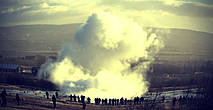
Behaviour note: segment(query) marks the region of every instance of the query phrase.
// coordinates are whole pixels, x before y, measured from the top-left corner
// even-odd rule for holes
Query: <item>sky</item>
[[[178,28],[194,30],[213,33],[213,0],[0,0],[0,26],[22,25],[41,24],[64,24],[81,23],[85,23],[88,17],[95,13],[102,11],[111,13],[115,15],[120,16],[126,17],[144,26],[158,27],[167,28]]]

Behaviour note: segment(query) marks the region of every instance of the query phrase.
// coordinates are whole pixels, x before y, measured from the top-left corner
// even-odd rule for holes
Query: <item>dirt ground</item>
[[[77,102],[64,101],[60,100],[60,97],[57,101],[57,104],[56,109],[53,108],[53,105],[51,99],[41,98],[25,96],[20,96],[21,100],[20,105],[17,105],[16,100],[14,95],[8,95],[7,98],[7,106],[5,107],[0,107],[0,110],[53,110],[82,110],[82,104]],[[103,105],[87,104],[86,106],[86,110],[142,110],[144,109],[144,105],[143,104],[137,105],[118,105],[114,106],[110,105]],[[155,109],[157,109],[171,110],[171,102],[166,102],[164,103],[158,103],[158,107]],[[179,108],[175,107],[174,110]]]
[[[82,110],[82,103],[74,102],[70,102],[68,97],[60,96],[57,100],[56,108],[55,109],[53,108],[53,104],[50,96],[50,99],[46,99],[45,97],[27,96],[19,95],[21,99],[20,104],[21,105],[17,105],[16,100],[15,93],[8,93],[7,98],[7,106],[5,107],[1,107],[0,105],[0,110],[53,110]],[[174,107],[172,107],[172,102],[170,101],[169,101],[162,103],[163,102],[158,102],[152,105],[152,103],[146,103],[135,105],[131,104],[125,105],[114,105],[116,106],[108,105],[100,105],[90,104],[86,104],[86,110],[144,110],[145,108],[149,108],[147,109],[150,110],[150,108],[154,108],[154,110],[179,110],[179,106],[177,105]],[[26,90],[28,89],[21,87],[23,86],[18,86],[10,85],[0,84],[0,89],[3,90],[4,88],[8,91],[11,90],[28,91]],[[28,94],[27,92],[25,93]]]

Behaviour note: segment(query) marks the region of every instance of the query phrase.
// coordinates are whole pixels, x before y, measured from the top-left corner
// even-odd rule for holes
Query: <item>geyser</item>
[[[150,64],[154,59],[153,57],[159,50],[163,46],[163,42],[158,35],[149,31],[147,31],[136,23],[126,18],[122,18],[111,14],[107,12],[99,12],[101,13],[92,14],[88,19],[86,23],[82,25],[76,33],[71,43],[65,45],[61,51],[59,57],[56,62],[49,61],[42,65],[38,75],[41,78],[49,80],[54,83],[60,86],[62,91],[64,91],[68,94],[72,93],[78,94],[82,94],[90,97],[111,98],[118,98],[125,97],[130,98],[134,96],[139,96],[147,92],[148,87],[148,83],[145,78],[145,74],[148,69]]]

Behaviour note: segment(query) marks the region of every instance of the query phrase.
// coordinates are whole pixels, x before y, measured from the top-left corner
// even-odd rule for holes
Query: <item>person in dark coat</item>
[[[91,100],[89,96],[87,99],[87,103],[90,104],[91,102]]]
[[[20,99],[19,94],[16,94],[16,99],[17,105],[20,105]]]
[[[84,103],[85,101],[85,96],[81,95],[81,103]]]
[[[52,100],[54,108],[56,108],[56,98],[54,94],[52,97]]]
[[[56,98],[60,97],[58,96],[58,92],[55,92]]]
[[[74,93],[73,99],[75,103],[76,101],[76,95]]]
[[[82,109],[85,110],[86,108],[86,103],[84,101],[82,104]]]
[[[71,102],[74,100],[72,100],[73,98],[72,93],[69,97]]]
[[[6,90],[4,89],[1,94],[2,101],[1,106],[6,106],[7,104],[6,96],[7,96]]]
[[[162,101],[164,104],[165,98],[165,96],[162,96]]]
[[[126,106],[127,104],[127,98],[125,98],[124,103]]]
[[[49,94],[46,90],[46,96],[48,100],[49,98]]]
[[[123,96],[120,100],[120,104],[123,105],[124,103],[124,101]]]
[[[176,97],[174,97],[172,101],[172,106],[174,107],[176,103]]]

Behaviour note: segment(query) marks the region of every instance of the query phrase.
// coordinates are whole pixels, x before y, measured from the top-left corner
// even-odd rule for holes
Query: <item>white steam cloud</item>
[[[148,88],[148,83],[145,79],[145,74],[149,67],[150,63],[154,60],[153,56],[158,52],[161,47],[163,47],[163,42],[157,34],[153,33],[149,30],[145,30],[144,28],[140,26],[136,23],[128,19],[119,17],[106,12],[100,12],[89,17],[86,23],[80,27],[76,34],[72,43],[65,45],[60,53],[59,57],[56,62],[48,61],[47,63],[43,64],[39,72],[39,77],[42,78],[47,79],[60,86],[62,90],[69,94],[69,93],[82,94],[90,97],[111,98],[116,98],[125,97],[130,98],[134,96],[139,96],[147,92]]]

